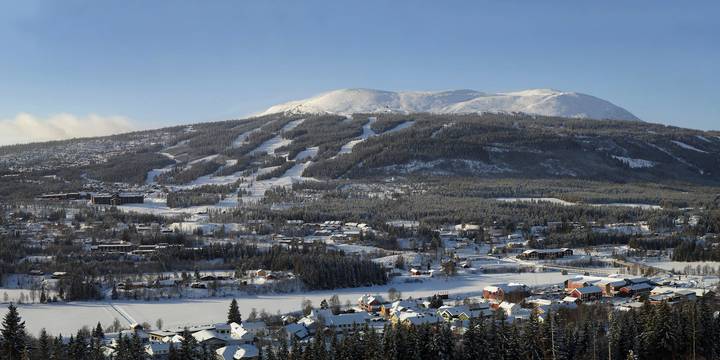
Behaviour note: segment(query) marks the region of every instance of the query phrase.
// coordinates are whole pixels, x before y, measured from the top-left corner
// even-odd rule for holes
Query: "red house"
[[[574,297],[583,301],[591,301],[600,299],[602,296],[602,289],[597,286],[586,286],[588,287],[575,288],[570,294],[570,296]]]

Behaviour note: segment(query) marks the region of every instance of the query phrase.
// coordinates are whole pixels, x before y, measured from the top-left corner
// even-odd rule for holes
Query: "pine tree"
[[[291,346],[290,355],[287,359],[294,360],[298,360],[302,359],[303,353],[302,347],[301,346],[297,340],[298,339],[294,336],[293,335],[291,342]]]
[[[80,330],[76,333],[74,341],[69,347],[69,351],[70,355],[73,359],[86,359],[88,356],[88,340],[84,331]]]
[[[657,306],[655,319],[653,321],[652,331],[654,335],[654,338],[657,342],[661,351],[671,355],[676,349],[676,342],[678,338],[675,327],[678,325],[673,322],[671,318],[671,311],[670,306],[664,302],[658,306]]]
[[[2,336],[2,341],[0,349],[0,353],[3,359],[14,360],[21,360],[24,354],[27,350],[25,324],[22,320],[15,306],[11,303],[8,307],[8,311],[5,316],[2,323],[2,329],[0,332]]]
[[[366,349],[364,352],[366,359],[375,359],[381,356],[381,351],[379,347],[380,343],[380,338],[377,333],[376,329],[370,327],[366,324],[362,332],[366,335],[364,339],[363,338]],[[332,342],[334,343],[337,341],[336,336],[333,336]],[[409,347],[408,351],[413,351],[412,347]]]
[[[62,339],[62,333],[55,338],[53,343],[51,355],[51,359],[56,359],[58,360],[63,359],[67,359],[66,347]]]
[[[228,318],[227,323],[229,324],[234,322],[238,324],[242,324],[242,319],[238,306],[237,300],[233,299],[231,302],[228,313]]]
[[[264,354],[265,352],[265,360],[277,360],[277,358],[271,346],[267,346],[265,349]]]
[[[40,359],[49,359],[51,352],[51,339],[48,334],[44,327],[40,333],[38,340],[37,357]]]
[[[102,339],[105,337],[103,328],[100,323],[101,322],[98,322],[92,333],[92,337],[98,339]]]
[[[181,347],[178,353],[179,359],[184,360],[191,360],[195,359],[197,342],[190,332],[186,328],[182,335],[183,339],[181,343]]]
[[[46,294],[44,286],[41,288],[40,299],[40,303],[45,304],[43,303],[47,303],[47,294]]]
[[[212,349],[207,346],[204,342],[201,346],[201,353],[200,360],[215,360],[215,357],[213,352]]]
[[[278,340],[280,341],[280,346],[278,351],[277,356],[280,359],[288,359],[289,357],[289,351],[287,343],[287,339],[284,337]]]
[[[530,316],[528,321],[525,325],[522,334],[522,339],[521,344],[523,348],[523,354],[526,359],[538,360],[543,358],[542,340],[540,330],[540,322],[537,314],[534,310]]]
[[[145,357],[145,350],[142,341],[139,336],[136,330],[132,336],[130,340],[129,349],[131,356],[131,360],[143,360]]]
[[[450,328],[449,324],[441,325],[439,329],[436,333],[436,341],[435,341],[438,351],[438,359],[446,360],[450,360],[454,359],[454,344],[453,335]]]
[[[179,355],[175,347],[173,342],[170,342],[169,344],[168,355],[168,359],[166,360],[180,360]]]
[[[92,338],[91,341],[89,353],[89,359],[92,360],[104,360],[105,358],[102,346],[103,344],[100,338]]]
[[[326,341],[325,336],[323,331],[318,331],[315,336],[313,346],[314,354],[313,358],[317,360],[324,360],[326,353]]]
[[[506,335],[504,336],[506,344],[505,351],[505,359],[520,359],[522,355],[522,345],[520,341],[520,332],[516,324],[512,324],[511,326],[507,327],[506,331]]]

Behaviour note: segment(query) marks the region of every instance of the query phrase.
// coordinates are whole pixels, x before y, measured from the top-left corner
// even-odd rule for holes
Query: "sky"
[[[278,103],[312,96],[332,89],[361,87],[388,90],[427,90],[470,89],[493,92],[538,88],[551,88],[590,94],[614,102],[646,121],[691,128],[720,130],[720,2],[716,1],[551,1],[218,1],[73,1],[0,0],[0,143],[90,135],[164,126],[245,117]]]

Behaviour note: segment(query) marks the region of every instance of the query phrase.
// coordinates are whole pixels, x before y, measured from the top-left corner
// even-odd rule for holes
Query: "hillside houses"
[[[171,347],[180,348],[185,336],[192,336],[198,347],[208,349],[217,355],[217,359],[258,359],[259,350],[255,344],[257,335],[252,333],[250,329],[266,328],[263,322],[245,322],[241,324],[235,323],[220,323],[212,325],[170,330],[161,330],[147,331],[136,325],[119,333],[115,336],[110,335],[106,348],[106,353],[112,354],[118,345],[117,340],[119,336],[127,337],[138,336],[143,343],[146,355],[150,359],[167,359]]]

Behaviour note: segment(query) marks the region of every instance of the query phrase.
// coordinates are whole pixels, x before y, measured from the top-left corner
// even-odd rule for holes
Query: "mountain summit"
[[[364,113],[412,113],[425,112],[439,114],[457,114],[491,112],[514,112],[552,116],[622,120],[640,120],[636,116],[624,109],[605,100],[586,94],[548,89],[532,89],[514,92],[500,93],[488,93],[471,90],[456,90],[432,92],[428,91],[402,91],[398,92],[370,89],[341,89],[324,93],[307,99],[288,102],[270,107],[259,115],[278,113],[326,113],[341,114]]]

